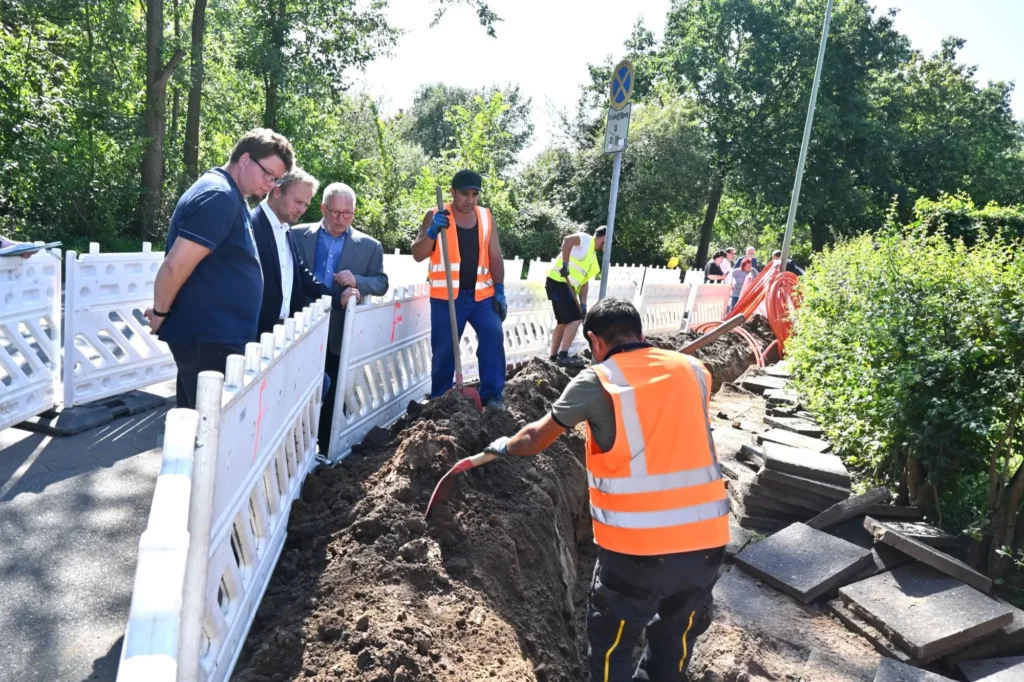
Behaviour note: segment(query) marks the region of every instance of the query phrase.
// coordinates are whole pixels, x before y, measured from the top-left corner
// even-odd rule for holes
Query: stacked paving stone
[[[1024,682],[1024,612],[991,595],[992,581],[961,560],[964,548],[961,539],[925,522],[921,509],[891,505],[890,492],[882,487],[851,496],[851,477],[828,443],[820,439],[821,431],[788,390],[783,372],[769,370],[768,374],[740,379],[741,386],[768,396],[767,430],[758,435],[758,447],[745,446],[738,456],[743,462],[729,464],[730,490],[740,526],[776,532],[765,539],[747,544],[735,555],[735,563],[745,571],[803,603],[822,602],[846,627],[867,639],[884,657],[875,675],[875,682],[937,682],[954,679]]]
[[[740,382],[743,388],[766,396],[769,408],[763,423],[770,429],[757,435],[758,446],[745,446],[737,456],[756,473],[747,486],[737,485],[733,496],[734,510],[741,526],[764,531],[779,531],[792,523],[807,521],[850,496],[851,478],[840,458],[830,453],[832,445],[820,438],[822,430],[812,417],[801,409],[798,399],[788,389],[788,371],[783,367],[768,368],[765,374],[747,374]]]

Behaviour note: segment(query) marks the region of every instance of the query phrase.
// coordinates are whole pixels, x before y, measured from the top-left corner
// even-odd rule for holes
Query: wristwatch
[[[153,314],[158,317],[162,318],[166,318],[170,313],[172,311],[168,310],[167,312],[161,312],[155,309],[155,306],[153,309]]]

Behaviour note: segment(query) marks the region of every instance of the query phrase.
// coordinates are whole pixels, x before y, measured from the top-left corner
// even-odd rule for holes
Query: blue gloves
[[[499,316],[501,321],[504,322],[507,316],[507,303],[503,284],[494,284],[495,294],[493,298],[493,306],[495,311]]]
[[[489,445],[484,448],[484,452],[501,456],[508,456],[507,446],[510,439],[504,436],[496,439]]]
[[[559,271],[563,278],[568,279],[570,274],[570,272],[567,264],[563,263]]]
[[[449,217],[449,211],[446,209],[442,211],[436,211],[434,215],[431,223],[426,230],[426,234],[432,239],[436,239],[441,229],[446,229],[450,226]]]

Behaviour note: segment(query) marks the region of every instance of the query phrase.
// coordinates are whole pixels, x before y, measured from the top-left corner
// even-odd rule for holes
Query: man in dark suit
[[[332,298],[332,308],[338,309],[343,306],[341,292],[335,291],[317,279],[299,257],[289,226],[302,216],[317,190],[319,182],[300,168],[296,167],[282,178],[282,184],[272,189],[265,199],[251,212],[253,230],[264,280],[262,304],[258,324],[258,334],[273,332],[273,327],[326,294]]]
[[[351,226],[355,215],[356,196],[351,187],[342,183],[332,183],[323,190],[321,209],[323,217],[322,222],[298,225],[293,228],[295,243],[300,257],[316,278],[331,285],[332,292],[339,293],[345,302],[349,296],[382,296],[388,292],[388,278],[383,269],[383,251],[380,242]],[[325,370],[333,386],[337,387],[344,318],[344,308],[331,312]],[[324,401],[320,418],[318,441],[321,453],[326,455],[328,451],[336,391],[344,387],[330,390]]]

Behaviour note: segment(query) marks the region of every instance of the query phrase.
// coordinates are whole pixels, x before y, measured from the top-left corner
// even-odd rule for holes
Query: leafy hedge
[[[888,228],[879,234],[862,236],[818,255],[802,282],[803,304],[797,315],[794,336],[787,349],[799,388],[849,462],[870,477],[907,492],[912,502],[937,507],[949,526],[980,526],[993,505],[988,503],[990,456],[1010,421],[1017,422],[1021,414],[1014,408],[1024,402],[1024,257],[1011,257],[1020,253],[1020,244],[979,232],[971,248],[932,225],[900,229]],[[1005,480],[1019,468],[1024,446],[1020,427],[998,459]]]

